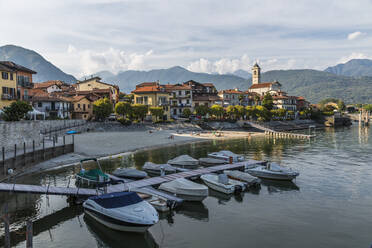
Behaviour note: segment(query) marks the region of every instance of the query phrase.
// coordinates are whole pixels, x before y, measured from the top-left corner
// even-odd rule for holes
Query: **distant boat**
[[[179,178],[172,181],[163,183],[159,186],[159,189],[172,193],[178,197],[179,197],[187,201],[201,201],[205,199],[208,195],[208,187],[205,186],[191,181],[183,178]]]
[[[65,132],[65,134],[71,134],[69,135],[73,134],[77,134],[81,132],[79,132],[74,130],[70,130],[70,131]]]
[[[244,161],[244,156],[236,154],[230,151],[224,150],[222,150],[222,151],[210,153],[209,152],[208,157],[216,159],[219,159],[227,162],[230,163],[230,158],[231,158],[233,163],[240,162]]]
[[[143,171],[144,170],[150,175],[155,176],[159,176],[161,175],[161,171],[164,170],[164,174],[166,175],[170,174],[175,173],[177,172],[176,168],[168,164],[157,164],[150,162],[146,162],[143,167]]]
[[[119,192],[91,197],[82,204],[86,213],[95,219],[95,220],[112,229],[120,231],[139,232],[145,232],[150,227],[159,221],[159,217],[157,212],[150,204],[139,197],[137,193],[133,192]]]
[[[279,180],[290,181],[294,179],[298,176],[299,176],[299,172],[293,171],[293,170],[281,167],[279,164],[275,163],[267,163],[266,166],[259,166],[255,168],[249,169],[246,171],[253,176],[265,179],[275,180]]]
[[[122,178],[127,178],[137,180],[142,179],[147,177],[148,175],[145,171],[141,171],[133,168],[117,168],[112,174],[115,176]]]
[[[95,158],[88,158],[80,160],[80,171],[76,176],[76,182],[78,185],[95,186],[99,184],[105,184],[110,183],[111,180],[109,176],[102,171],[99,161]],[[83,168],[83,163],[87,161],[95,161],[98,167],[99,168],[93,169],[91,169],[87,170]]]
[[[225,174],[230,178],[236,180],[242,181],[246,183],[248,187],[256,188],[260,187],[260,180],[253,176],[247,173],[236,170],[225,170],[224,173]]]
[[[188,155],[182,155],[168,161],[167,163],[173,166],[185,168],[191,169],[195,169],[198,167],[199,163],[200,162],[196,159],[195,159]]]
[[[199,158],[199,161],[200,165],[205,166],[212,166],[225,164],[228,162],[226,161],[221,159],[209,158]]]
[[[228,178],[226,174],[218,174],[220,175],[214,174],[205,174],[200,177],[207,186],[214,190],[227,194],[231,194],[240,192],[245,190],[246,189],[246,185],[244,183],[231,179]]]

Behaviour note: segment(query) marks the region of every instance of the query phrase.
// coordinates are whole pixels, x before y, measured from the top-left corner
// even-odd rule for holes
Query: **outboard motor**
[[[177,205],[176,201],[168,200],[166,202],[167,206],[170,210],[174,209]]]
[[[242,186],[238,185],[235,185],[234,188],[234,194],[238,194],[242,192],[243,190]]]

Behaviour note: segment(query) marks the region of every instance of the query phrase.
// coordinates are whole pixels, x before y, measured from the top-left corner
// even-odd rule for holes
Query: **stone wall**
[[[8,122],[0,122],[0,147],[12,147],[16,144],[21,146],[25,142],[27,147],[32,146],[32,141],[35,140],[35,145],[39,145],[41,143],[44,136],[49,136],[50,132],[54,133],[58,130],[63,133],[71,127],[81,125],[87,123],[83,120],[43,120],[39,121],[30,121]]]

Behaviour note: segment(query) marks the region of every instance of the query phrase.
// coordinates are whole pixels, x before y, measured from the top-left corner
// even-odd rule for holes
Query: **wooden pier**
[[[265,131],[265,135],[277,138],[295,138],[304,139],[308,139],[316,137],[316,135],[297,134],[295,133],[278,132],[272,131]]]
[[[21,184],[0,183],[0,191],[4,192],[23,193],[43,194],[52,195],[61,195],[85,197],[107,193],[130,191],[135,191],[138,189],[144,188],[148,191],[155,190],[147,187],[171,181],[180,178],[186,178],[197,177],[205,174],[217,172],[230,169],[240,169],[251,166],[255,164],[261,164],[263,161],[250,160],[245,161],[232,164],[227,164],[203,168],[162,176],[154,177],[146,179],[107,186],[105,190],[81,188],[66,187],[44,186]],[[166,195],[164,192],[164,198]]]

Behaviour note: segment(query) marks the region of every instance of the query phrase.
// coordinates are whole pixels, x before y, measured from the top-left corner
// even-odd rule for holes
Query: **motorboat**
[[[144,200],[135,192],[118,192],[95,196],[88,198],[83,204],[84,212],[102,224],[112,229],[120,231],[139,232],[145,232],[150,227],[159,221],[159,217],[157,212],[154,207]]]
[[[252,188],[259,188],[260,186],[260,180],[253,176],[247,173],[241,171],[235,170],[225,170],[224,172],[229,178],[247,183],[247,187]]]
[[[265,179],[275,180],[279,180],[290,181],[294,179],[298,176],[299,176],[299,172],[294,171],[291,169],[285,168],[276,163],[271,163],[267,162],[265,166],[259,166],[255,168],[249,169],[246,171],[253,176]]]
[[[226,174],[218,174],[220,175],[214,174],[205,174],[200,177],[206,185],[212,189],[222,193],[229,194],[238,193],[245,190],[247,188],[246,187],[245,183],[236,180],[230,179],[228,178]]]
[[[76,184],[80,186],[96,186],[100,184],[106,184],[110,183],[111,180],[109,176],[103,172],[99,162],[96,158],[88,158],[80,160],[80,171],[76,176]],[[97,165],[98,168],[94,169],[90,169],[86,170],[83,166],[83,163],[89,161],[95,161]]]
[[[146,178],[149,175],[144,171],[139,170],[132,168],[117,168],[112,174],[115,176],[122,178],[127,178],[137,180]]]
[[[150,175],[154,176],[158,176],[162,175],[163,172],[164,174],[165,175],[171,174],[177,172],[176,168],[168,164],[157,164],[150,162],[146,162],[143,167],[143,170],[147,172]]]
[[[229,161],[226,161],[221,159],[217,159],[208,157],[206,158],[199,158],[199,164],[203,166],[213,166],[225,164]]]
[[[230,162],[237,163],[235,162],[240,162],[244,161],[244,156],[236,154],[230,151],[224,150],[222,150],[222,151],[210,153],[209,152],[208,157],[212,158],[217,159],[223,160],[230,163]]]
[[[196,183],[184,178],[179,178],[172,181],[163,183],[159,186],[159,189],[162,190],[169,192],[187,201],[201,201],[205,199],[208,195],[208,189],[209,188],[204,185]]]
[[[196,159],[195,159],[188,155],[182,155],[168,161],[167,163],[173,166],[178,167],[191,169],[195,169],[198,167],[199,163],[200,162]]]

